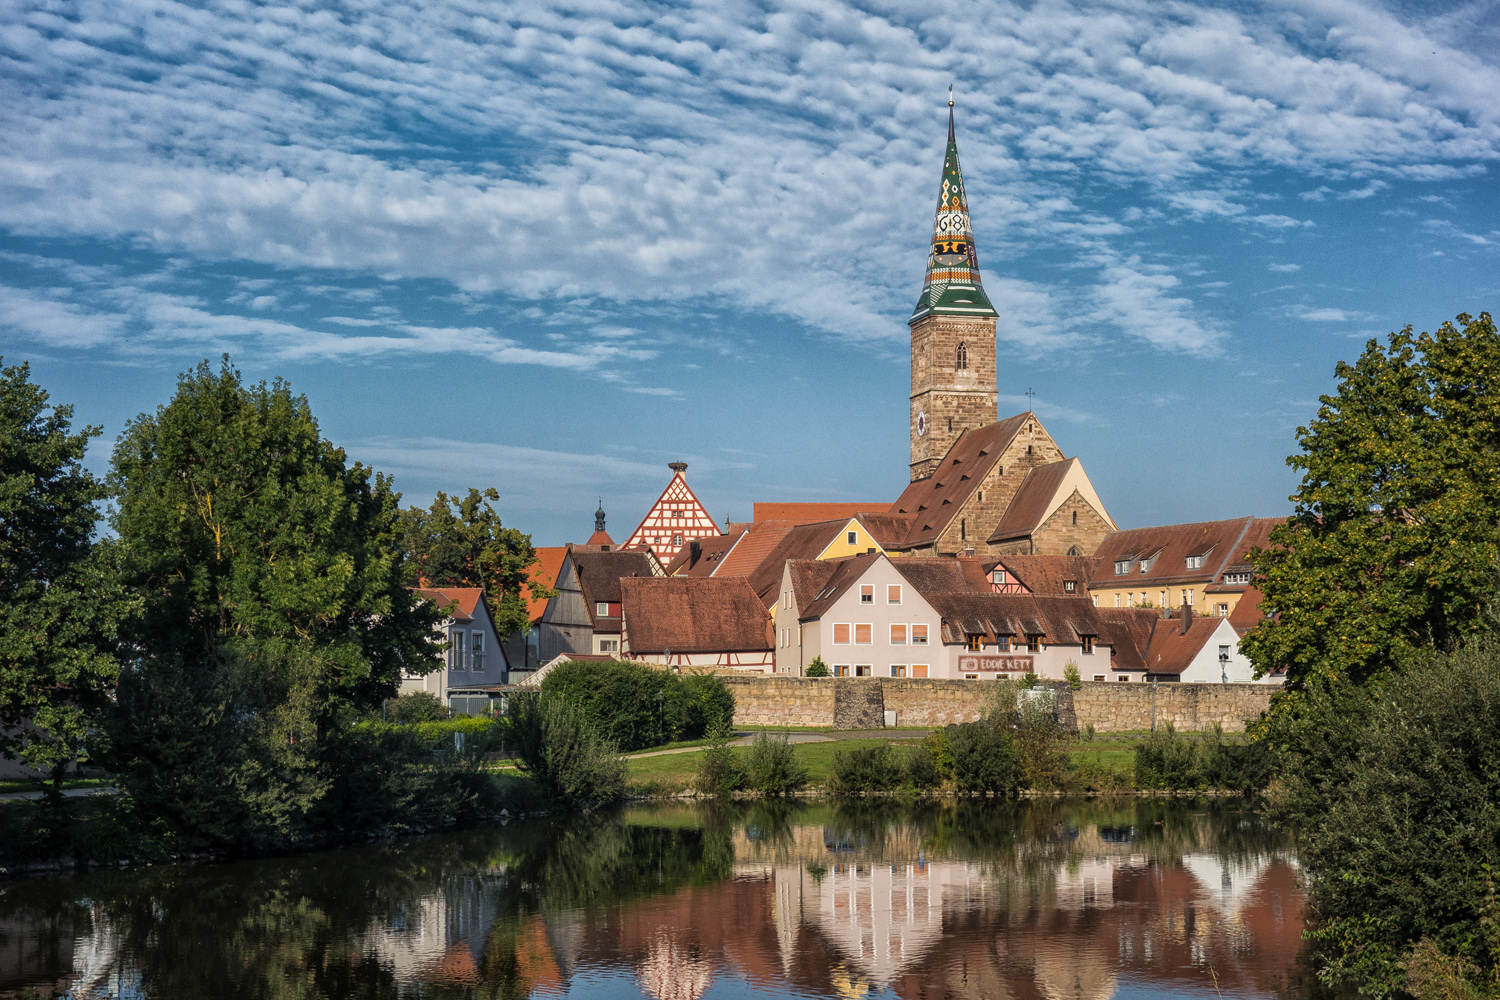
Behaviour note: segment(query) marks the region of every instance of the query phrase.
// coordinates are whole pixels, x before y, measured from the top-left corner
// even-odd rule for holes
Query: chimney
[[[701,547],[700,542],[696,539],[689,541],[689,558],[688,567],[690,568],[696,565],[701,556]]]
[[[1181,615],[1182,620],[1181,633],[1185,635],[1191,627],[1193,618],[1193,612],[1192,608],[1189,604],[1184,603],[1182,608]]]

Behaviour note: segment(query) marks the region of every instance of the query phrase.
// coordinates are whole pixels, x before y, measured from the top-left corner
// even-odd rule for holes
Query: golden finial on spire
[[[951,109],[954,105],[953,92],[953,86],[954,85],[950,84],[949,91],[950,91],[949,100],[948,104]]]

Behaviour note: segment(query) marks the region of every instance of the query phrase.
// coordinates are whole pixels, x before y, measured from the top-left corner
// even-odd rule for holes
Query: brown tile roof
[[[962,643],[967,634],[982,633],[989,639],[1001,634],[1019,638],[1030,635],[1044,635],[1050,643],[1075,644],[1085,635],[1104,637],[1105,629],[1096,610],[1090,602],[1068,597],[970,592],[924,595],[928,602],[943,616],[944,643]]]
[[[856,502],[754,502],[753,507],[753,521],[783,520],[798,524],[837,519],[847,520],[861,513],[885,513],[890,505],[885,502],[860,503]]]
[[[941,557],[899,557],[891,559],[891,563],[920,595],[926,597],[931,594],[969,592],[988,593],[993,591],[979,559],[966,557]]]
[[[1264,599],[1263,593],[1253,585],[1249,585],[1245,589],[1228,617],[1231,625],[1242,636],[1266,617],[1260,606]]]
[[[679,550],[677,555],[666,568],[668,576],[706,577],[712,575],[746,530],[743,526],[737,530],[732,530],[727,534],[690,540]]]
[[[1195,614],[1184,632],[1182,619],[1178,610],[1171,619],[1157,619],[1146,655],[1146,669],[1153,674],[1165,673],[1179,674],[1188,667],[1220,625],[1220,618]]]
[[[1101,635],[1101,642],[1108,641],[1113,648],[1112,666],[1116,669],[1127,670],[1144,670],[1146,652],[1150,644],[1152,631],[1157,621],[1161,620],[1161,611],[1154,609],[1132,608],[1101,608],[1096,610],[1099,618],[1106,626],[1107,632]]]
[[[772,648],[772,630],[765,608],[745,578],[701,578],[665,577],[661,578],[627,578],[620,581],[628,643],[632,653],[660,653],[667,649],[682,653],[705,652],[765,651]]]
[[[855,518],[882,548],[890,548],[901,544],[909,533],[915,519],[915,515],[893,514],[886,511],[876,513],[862,513]]]
[[[729,576],[748,577],[758,569],[765,558],[796,525],[786,521],[764,521],[750,524],[737,542],[720,561],[713,575],[722,577]]]
[[[539,547],[534,549],[539,561],[531,567],[530,577],[549,589],[553,586],[569,549],[565,546],[556,547]],[[530,622],[537,623],[545,611],[549,598],[528,598],[528,615]]]
[[[998,565],[1033,594],[1048,594],[1086,597],[1088,583],[1094,574],[1097,560],[1093,557],[1071,556],[1006,555],[987,562],[986,574]],[[1076,582],[1076,591],[1070,595],[1063,585],[1069,580]]]
[[[878,553],[868,553],[842,559],[824,561],[833,565],[834,569],[824,584],[823,588],[815,593],[811,601],[805,606],[799,603],[800,617],[805,620],[821,617],[877,560],[885,557]]]
[[[994,465],[1015,436],[1033,414],[1023,413],[983,427],[964,431],[953,444],[932,476],[912,482],[890,508],[890,513],[915,515],[911,528],[904,540],[889,548],[910,548],[933,544]]]
[[[470,622],[475,618],[478,607],[483,598],[483,588],[411,588],[428,600],[432,601],[457,622]]]
[[[767,606],[774,602],[782,576],[785,562],[789,559],[798,560],[815,558],[835,540],[848,522],[844,518],[810,524],[794,526],[784,532],[774,546],[747,575],[751,584]]]
[[[1237,552],[1218,571],[1213,584],[1205,588],[1207,592],[1241,592],[1248,585],[1241,583],[1226,583],[1224,577],[1231,573],[1249,573],[1253,571],[1249,555],[1252,548],[1270,548],[1269,534],[1286,521],[1285,517],[1271,518],[1254,518],[1249,528],[1235,547]]]
[[[604,618],[595,615],[595,604],[602,602],[617,603],[621,601],[621,579],[631,577],[654,578],[653,558],[648,552],[637,550],[598,552],[580,552],[575,548],[571,554],[579,576],[580,586],[595,632],[619,632],[618,619]]]
[[[996,528],[987,541],[993,543],[1030,535],[1039,527],[1054,497],[1077,458],[1073,458],[1034,467],[1029,469]]]
[[[1108,535],[1095,553],[1098,563],[1089,587],[1095,589],[1147,584],[1208,584],[1218,579],[1226,567],[1243,560],[1244,538],[1263,527],[1256,522],[1274,523],[1282,519],[1245,518],[1131,529]],[[1196,570],[1186,570],[1186,557],[1205,554],[1204,566]],[[1127,572],[1116,576],[1115,562],[1128,559],[1132,562]],[[1140,559],[1151,559],[1147,572],[1140,573]]]
[[[800,613],[811,605],[818,594],[822,592],[843,560],[797,560],[789,563],[791,581],[796,605]]]

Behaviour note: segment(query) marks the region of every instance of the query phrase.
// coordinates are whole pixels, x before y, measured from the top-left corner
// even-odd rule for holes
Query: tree
[[[410,507],[401,514],[408,564],[408,582],[413,586],[450,587],[483,587],[487,606],[499,635],[504,637],[529,627],[528,600],[552,597],[553,590],[530,578],[530,570],[538,560],[529,535],[503,525],[491,502],[500,499],[496,489],[470,489],[463,499],[438,492],[430,509]]]
[[[1500,337],[1488,312],[1475,319],[1466,314],[1432,332],[1413,335],[1411,326],[1391,335],[1386,347],[1371,339],[1355,365],[1338,364],[1338,392],[1321,397],[1317,419],[1296,431],[1303,453],[1289,457],[1287,464],[1304,472],[1291,518],[1270,535],[1271,547],[1252,553],[1265,606],[1275,610],[1241,641],[1259,673],[1285,666],[1291,706],[1309,684],[1361,683],[1392,668],[1414,650],[1435,644],[1443,648],[1486,627],[1485,610],[1495,588],[1500,552]]]
[[[401,671],[426,672],[438,665],[437,610],[405,588],[398,501],[388,479],[346,459],[343,451],[321,437],[307,401],[282,381],[246,387],[226,357],[217,373],[205,362],[181,377],[171,402],[128,423],[115,450],[111,480],[119,502],[113,522],[119,537],[122,576],[143,602],[128,634],[135,661],[122,677],[112,729],[117,759],[143,812],[218,840],[275,840],[291,833],[328,785],[320,771],[322,748],[359,711],[373,709],[398,690]]]
[[[49,774],[52,805],[61,801],[60,781],[67,767],[77,760],[119,672],[113,652],[114,634],[130,603],[108,569],[108,554],[95,552],[90,541],[100,513],[95,506],[108,492],[82,464],[88,440],[101,432],[93,425],[71,432],[72,406],[48,406],[48,393],[30,381],[28,364],[0,368],[0,753]]]

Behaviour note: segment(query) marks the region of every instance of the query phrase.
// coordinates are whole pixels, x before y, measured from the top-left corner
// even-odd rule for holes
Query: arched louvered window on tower
[[[956,355],[956,370],[966,370],[968,366],[967,348],[965,343],[960,343],[957,348]]]

